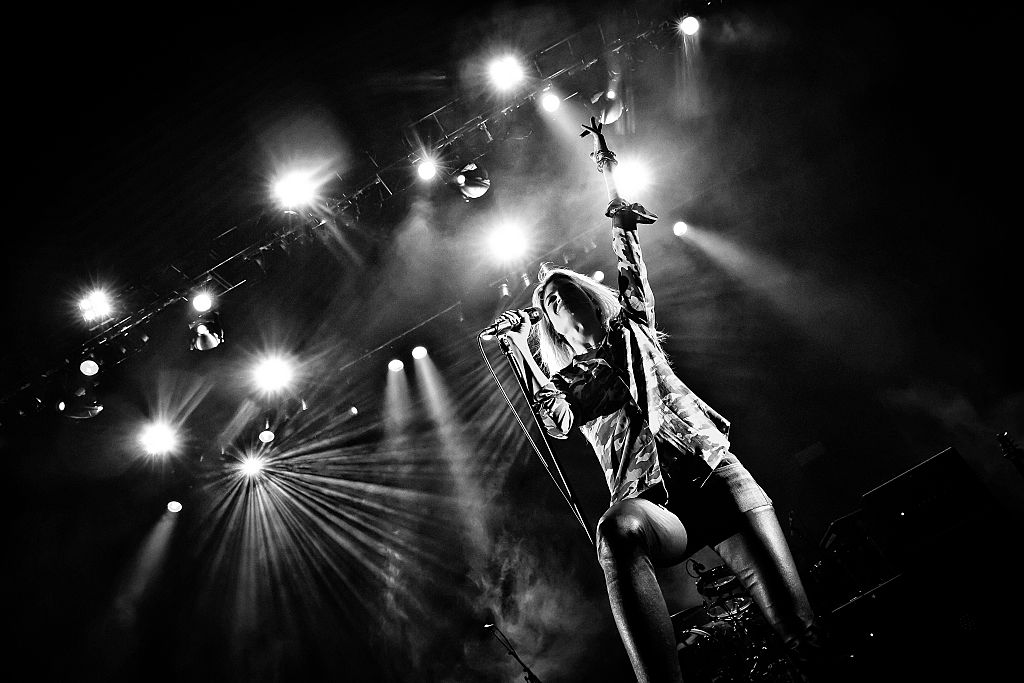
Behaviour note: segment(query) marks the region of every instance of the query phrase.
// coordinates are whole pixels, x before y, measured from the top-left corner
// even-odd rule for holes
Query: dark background
[[[51,373],[97,335],[76,319],[76,295],[95,282],[125,293],[123,316],[165,295],[224,256],[292,223],[267,200],[267,183],[281,164],[313,155],[327,168],[327,196],[347,197],[373,175],[370,156],[383,166],[411,153],[408,124],[459,98],[463,121],[503,106],[479,79],[478,65],[494,46],[511,45],[529,56],[580,30],[629,37],[686,9],[679,3],[424,4],[323,16],[200,19],[169,14],[158,21],[36,17],[9,47],[9,160],[16,183],[7,217],[3,454],[6,464],[11,658],[25,663],[34,678],[234,680],[516,680],[523,671],[483,625],[497,624],[541,680],[628,680],[629,673],[588,540],[541,466],[485,364],[475,334],[499,312],[528,301],[517,274],[566,257],[580,271],[612,270],[603,185],[575,131],[593,113],[580,93],[559,110],[569,127],[553,126],[528,103],[494,120],[495,141],[476,148],[494,183],[484,198],[467,204],[449,187],[400,181],[393,196],[371,187],[334,231],[237,267],[248,280],[220,302],[228,341],[208,354],[187,351],[188,302],[176,301],[143,323],[149,342],[101,375],[104,411],[89,421],[71,421],[53,412]],[[952,447],[1001,519],[1019,520],[1024,509],[1024,480],[1001,451],[994,435],[1024,433],[1017,222],[1013,217],[1015,126],[1007,16],[980,4],[941,14],[922,4],[876,7],[711,2],[702,34],[685,42],[662,31],[624,51],[629,110],[608,136],[614,150],[648,159],[655,182],[638,198],[661,218],[641,234],[668,348],[684,381],[733,422],[732,447],[772,496],[805,576],[826,611],[836,608],[891,568],[853,550],[854,587],[829,567],[821,542],[834,521],[860,508],[862,494]],[[967,524],[927,560],[929,577],[946,590],[898,619],[912,625],[931,608],[950,619],[953,650],[965,648],[960,606],[986,604],[995,555],[978,527]],[[308,402],[275,442],[263,484],[238,479],[233,468],[272,402],[252,391],[246,370],[260,352],[284,348],[301,363],[294,397]],[[592,525],[608,497],[586,446],[576,437],[553,445]],[[521,219],[533,235],[530,256],[512,265],[493,263],[480,242],[489,225],[508,216]],[[183,445],[168,458],[145,457],[134,439],[143,421],[168,416],[182,429]],[[405,357],[409,384],[401,419],[388,411],[387,360]],[[671,609],[701,601],[682,566],[663,571]],[[435,395],[407,354],[418,343],[427,346],[444,395]],[[593,92],[606,71],[603,61],[564,80],[569,91]],[[505,364],[492,341],[483,350],[525,421]],[[42,408],[17,415],[28,394],[41,396]],[[670,231],[676,219],[691,225],[682,239]],[[500,300],[496,284],[507,277],[512,296]],[[171,498],[185,504],[176,517],[164,511]]]

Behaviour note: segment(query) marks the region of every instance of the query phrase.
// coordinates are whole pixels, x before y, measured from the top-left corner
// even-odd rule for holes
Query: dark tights
[[[598,557],[604,572],[613,616],[639,682],[682,682],[675,636],[669,612],[654,569],[679,563],[699,548],[689,547],[687,530],[677,516],[664,507],[642,498],[634,498],[619,502],[609,508],[599,521],[597,537]],[[739,531],[712,546],[726,565],[739,579],[775,631],[807,672],[811,672],[822,650],[820,629],[809,602],[773,507],[768,505],[743,513]]]

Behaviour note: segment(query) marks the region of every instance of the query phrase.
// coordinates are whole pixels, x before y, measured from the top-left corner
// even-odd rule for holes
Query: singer
[[[744,585],[768,621],[792,652],[805,680],[818,680],[825,653],[823,630],[811,606],[770,499],[729,447],[730,423],[699,398],[675,374],[662,345],[665,336],[655,328],[654,299],[637,235],[637,223],[653,223],[656,217],[639,204],[630,204],[619,197],[612,174],[616,161],[595,118],[582,134],[595,136],[593,157],[609,188],[612,247],[618,262],[618,291],[573,270],[542,265],[532,303],[541,315],[534,325],[524,312],[509,312],[497,321],[517,348],[531,374],[531,403],[548,434],[563,439],[577,427],[594,449],[610,490],[610,504],[597,524],[595,538],[614,620],[639,681],[682,681],[673,624],[653,568],[678,564],[707,544]],[[541,362],[535,360],[528,344],[535,339]],[[556,370],[549,379],[543,369]]]

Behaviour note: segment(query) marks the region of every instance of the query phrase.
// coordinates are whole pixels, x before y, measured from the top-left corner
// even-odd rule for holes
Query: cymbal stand
[[[524,680],[528,683],[541,683],[541,681],[519,657],[511,643],[495,624],[488,624],[484,627],[491,632],[494,636],[506,649],[509,655],[513,657],[523,668],[524,674]]]

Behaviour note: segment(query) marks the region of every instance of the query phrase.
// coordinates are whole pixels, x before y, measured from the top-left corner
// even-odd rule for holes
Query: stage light
[[[471,162],[460,168],[453,178],[453,182],[466,201],[479,198],[489,190],[490,186],[490,181],[487,171],[475,163]]]
[[[522,230],[514,224],[505,224],[492,230],[488,240],[490,248],[495,257],[501,261],[513,260],[522,256],[527,251],[527,243],[526,238]]]
[[[616,165],[614,173],[617,188],[623,197],[634,197],[648,188],[650,184],[650,174],[646,166],[634,160],[626,159],[621,161]]]
[[[167,505],[167,510],[173,513],[177,513],[177,512],[181,511],[182,507],[181,503],[177,501],[169,501]]]
[[[160,455],[168,453],[174,450],[177,445],[177,437],[175,431],[170,425],[160,422],[155,422],[145,427],[142,431],[139,438],[140,443],[145,451],[151,455]]]
[[[291,381],[295,373],[290,362],[279,356],[270,356],[259,362],[253,369],[253,376],[258,386],[266,392],[275,392],[286,387]]]
[[[189,327],[191,333],[190,350],[204,351],[219,347],[224,341],[225,336],[218,312],[211,312],[200,316],[192,320]]]
[[[292,208],[311,205],[315,201],[318,185],[314,179],[312,173],[303,171],[296,171],[285,174],[274,183],[273,192],[279,203],[283,208]]]
[[[83,356],[79,364],[79,370],[81,374],[87,377],[94,377],[99,373],[100,367],[100,360],[96,357],[94,353],[90,352]]]
[[[607,125],[613,124],[620,118],[624,110],[623,102],[617,96],[615,90],[609,89],[597,92],[591,98],[591,103],[596,111],[598,120]]]
[[[687,16],[678,21],[678,28],[681,33],[685,35],[692,35],[696,34],[700,27],[700,22],[695,16]]]
[[[682,221],[677,221],[673,226],[673,231],[674,235],[680,237],[684,235],[687,231],[688,227],[686,223]]]
[[[489,73],[493,84],[498,90],[503,91],[511,90],[522,81],[524,76],[522,67],[514,56],[506,56],[490,62]]]
[[[417,173],[422,180],[429,180],[436,176],[437,172],[437,166],[431,159],[423,159],[417,165]]]
[[[213,299],[212,295],[205,291],[200,291],[195,294],[192,299],[193,308],[198,312],[207,312],[213,307]]]
[[[57,401],[56,406],[58,413],[72,419],[89,419],[94,417],[102,411],[104,407],[97,396],[94,386],[79,386],[73,388]]]
[[[265,428],[259,433],[258,438],[262,443],[266,444],[272,442],[275,438],[275,433],[271,428],[269,418],[265,422]]]
[[[73,419],[88,419],[94,417],[104,409],[98,395],[99,379],[99,359],[88,352],[74,368],[70,362],[63,372],[56,393],[51,399],[58,413]]]
[[[604,281],[605,277],[604,271],[597,270],[593,273],[592,278],[599,283]]]
[[[561,98],[555,93],[547,90],[541,97],[541,105],[545,111],[552,112],[558,110],[561,104]]]
[[[404,368],[404,363],[399,359],[392,359],[388,364],[389,370],[393,372],[401,372]]]
[[[263,470],[265,462],[263,459],[257,456],[247,455],[242,460],[239,466],[239,470],[245,475],[249,477],[253,477],[257,475]]]
[[[106,293],[101,290],[96,290],[83,297],[79,302],[79,307],[85,320],[88,322],[108,317],[113,313],[113,307]]]
[[[357,407],[355,406],[351,406],[349,410],[350,414],[354,416],[355,415],[357,415],[359,411]]]
[[[416,346],[412,351],[412,357],[415,359],[421,359],[427,357],[427,349],[422,346]]]

